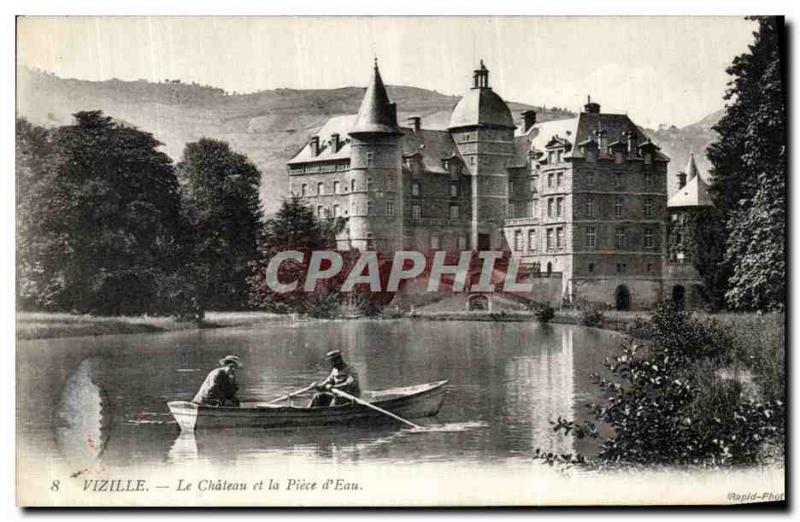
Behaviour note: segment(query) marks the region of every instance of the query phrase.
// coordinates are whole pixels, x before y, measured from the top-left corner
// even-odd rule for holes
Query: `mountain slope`
[[[177,162],[186,143],[204,137],[228,141],[234,149],[247,155],[262,171],[261,197],[265,210],[268,214],[277,208],[288,187],[285,164],[324,123],[331,115],[356,113],[365,89],[357,87],[320,90],[277,89],[248,94],[230,94],[213,87],[169,81],[163,83],[111,80],[97,82],[62,78],[41,71],[19,68],[17,72],[17,113],[36,124],[54,126],[69,124],[75,111],[100,109],[116,119],[153,133],[164,145],[164,151]],[[397,103],[401,122],[411,115],[422,115],[424,127],[444,128],[459,97],[419,88],[403,86],[388,86],[389,96]],[[690,147],[701,153],[713,137],[707,125],[699,123],[692,127],[646,130],[671,158],[671,173],[685,166]],[[510,102],[509,106],[516,119],[523,110],[536,109],[540,122],[572,116],[569,112]],[[698,165],[703,171],[705,158],[698,154]]]

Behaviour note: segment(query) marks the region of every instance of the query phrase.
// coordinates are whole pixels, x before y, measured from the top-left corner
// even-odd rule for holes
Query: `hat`
[[[343,358],[341,352],[338,350],[334,350],[329,352],[325,356],[327,360],[332,360],[341,359]]]
[[[228,355],[223,358],[219,360],[219,364],[223,366],[231,363],[235,364],[237,368],[243,367],[243,364],[238,356],[232,355]]]

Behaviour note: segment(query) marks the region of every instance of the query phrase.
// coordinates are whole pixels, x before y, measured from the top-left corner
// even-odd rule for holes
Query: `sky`
[[[578,111],[588,96],[602,104],[603,112],[627,113],[640,125],[651,127],[666,123],[681,126],[693,123],[724,106],[723,96],[729,76],[724,71],[735,56],[747,50],[755,24],[738,17],[549,17],[354,18],[334,17],[300,18],[220,17],[26,17],[18,19],[17,64],[49,71],[61,77],[94,80],[117,79],[161,81],[169,78],[209,85],[240,93],[279,88],[320,89],[365,85],[370,76],[373,58],[377,56],[384,82],[394,85],[409,85],[458,95],[470,88],[472,71],[482,58],[490,71],[490,84],[505,100]]]

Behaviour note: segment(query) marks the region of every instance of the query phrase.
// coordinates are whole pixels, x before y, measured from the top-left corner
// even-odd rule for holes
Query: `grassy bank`
[[[201,324],[188,321],[179,321],[173,317],[128,316],[109,317],[61,313],[17,312],[16,317],[16,339],[36,339],[138,333],[150,333],[207,328],[216,328],[242,326],[256,326],[264,324],[294,320],[294,316],[280,315],[261,312],[209,312]]]

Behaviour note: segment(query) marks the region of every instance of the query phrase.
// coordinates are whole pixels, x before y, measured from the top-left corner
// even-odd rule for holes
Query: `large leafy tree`
[[[20,260],[22,303],[49,309],[105,314],[161,313],[174,310],[176,299],[185,297],[181,284],[180,270],[185,260],[185,238],[177,180],[169,157],[157,149],[161,144],[150,134],[116,122],[99,111],[75,113],[75,124],[45,132],[20,121],[18,125],[18,159],[22,158],[17,173],[18,192]]]
[[[782,310],[785,302],[786,137],[785,126],[785,96],[781,45],[784,30],[782,19],[771,17],[757,17],[758,28],[748,52],[735,58],[727,72],[732,76],[726,96],[726,112],[715,128],[720,138],[706,151],[713,165],[714,182],[710,190],[714,203],[724,217],[725,254],[719,269],[727,280],[725,296],[728,306],[738,310]]]
[[[203,305],[207,309],[228,310],[246,308],[248,301],[247,278],[250,272],[250,264],[257,258],[257,244],[262,218],[258,192],[260,180],[260,172],[244,155],[234,152],[225,142],[208,139],[186,144],[182,160],[176,168],[182,191],[185,210],[194,232],[194,251],[191,267]]]

